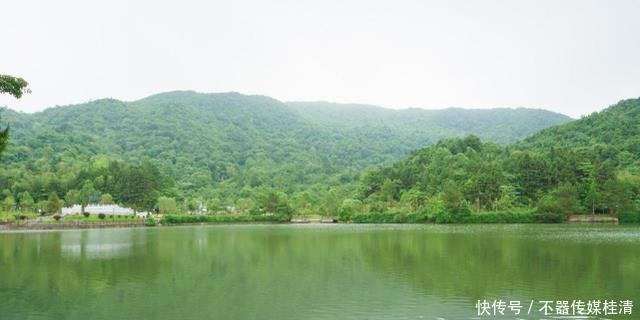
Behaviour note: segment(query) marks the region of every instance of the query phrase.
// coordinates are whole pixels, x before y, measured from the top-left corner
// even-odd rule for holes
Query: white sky
[[[263,94],[282,100],[320,100],[367,103],[396,108],[412,107],[435,108],[451,107],[537,107],[577,116],[601,109],[622,99],[640,96],[640,1],[533,0],[529,1],[349,1],[345,0],[287,1],[232,0],[226,1],[154,1],[148,0],[72,1],[68,0],[46,1],[4,1],[0,6],[0,73],[20,76],[29,81],[33,93],[18,101],[6,95],[0,96],[0,105],[29,112],[52,106],[83,102],[104,97],[132,100],[169,90],[194,90],[202,92],[236,91],[249,94]]]

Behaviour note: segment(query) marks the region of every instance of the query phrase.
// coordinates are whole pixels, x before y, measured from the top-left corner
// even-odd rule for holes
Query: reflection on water
[[[84,230],[80,232],[63,232],[60,237],[61,251],[64,256],[77,258],[96,259],[108,259],[124,257],[132,254],[133,240],[132,233],[129,229],[125,232],[120,232],[117,237],[114,237],[112,232],[101,230]]]
[[[484,299],[518,300],[525,304],[532,300],[637,299],[640,295],[640,229],[636,227],[604,226],[530,225],[452,226],[254,225],[232,226],[212,226],[16,233],[0,233],[0,319],[306,319],[469,319],[476,316],[475,302]],[[539,320],[540,314],[521,317]]]

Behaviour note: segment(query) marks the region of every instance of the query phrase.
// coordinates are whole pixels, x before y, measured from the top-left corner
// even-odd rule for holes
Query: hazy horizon
[[[7,95],[0,95],[0,104],[15,110],[32,112],[58,105],[76,104],[109,97],[125,101],[132,101],[157,93],[179,90],[192,90],[200,92],[238,92],[270,96],[281,101],[327,101],[376,105],[391,108],[532,108],[549,110],[576,118],[600,110],[621,100],[640,96],[640,40],[639,2],[626,0],[606,1],[441,1],[275,1],[266,3],[253,0],[214,3],[189,0],[180,2],[154,1],[98,1],[89,3],[73,0],[54,2],[27,0],[3,4],[3,10],[11,14],[0,20],[5,50],[0,51],[0,73],[22,77],[28,81],[33,92],[18,101]]]

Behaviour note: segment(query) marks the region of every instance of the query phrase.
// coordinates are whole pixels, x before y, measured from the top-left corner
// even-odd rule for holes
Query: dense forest
[[[518,108],[514,109],[503,108],[485,109],[469,109],[451,108],[440,110],[413,109],[393,110],[369,105],[343,104],[324,102],[291,102],[286,104],[297,111],[303,118],[311,122],[333,130],[351,130],[347,133],[357,135],[359,131],[375,128],[383,128],[398,136],[413,149],[420,148],[443,139],[454,137],[462,137],[471,133],[475,134],[483,139],[503,144],[510,144],[550,126],[565,123],[572,120],[566,116],[539,109]]]
[[[546,129],[514,145],[503,146],[490,142],[482,142],[475,136],[458,139],[445,140],[416,152],[410,157],[383,168],[369,171],[363,177],[359,192],[359,200],[374,207],[368,209],[376,212],[401,211],[417,212],[425,211],[425,216],[417,218],[428,219],[427,214],[436,214],[431,218],[445,222],[465,221],[475,212],[525,211],[535,209],[540,221],[561,221],[571,214],[582,213],[604,213],[621,215],[621,220],[639,222],[637,214],[640,208],[640,99],[623,100],[607,109],[570,123]]]
[[[0,184],[5,210],[13,210],[55,212],[63,205],[114,202],[131,206],[139,210],[159,210],[167,212],[194,211],[203,206],[214,212],[229,210],[240,212],[270,212],[279,211],[309,214],[337,215],[343,203],[369,202],[377,197],[359,192],[362,171],[381,165],[388,165],[418,149],[444,139],[472,134],[501,144],[512,143],[545,128],[570,121],[568,117],[543,110],[517,109],[465,110],[461,109],[427,110],[418,109],[392,110],[366,105],[342,105],[320,102],[300,102],[284,103],[265,96],[249,96],[235,93],[205,94],[190,92],[169,92],[130,102],[105,99],[77,105],[50,108],[34,114],[21,113],[6,109],[2,113],[2,121],[10,125],[10,140],[2,158]],[[400,200],[403,188],[392,196]],[[377,208],[373,203],[366,208]],[[370,181],[370,173],[364,181]]]

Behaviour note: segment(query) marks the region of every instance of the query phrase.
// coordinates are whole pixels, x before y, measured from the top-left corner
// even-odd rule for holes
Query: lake
[[[541,301],[551,301],[555,313],[556,301],[627,300],[640,304],[640,228],[636,226],[531,225],[217,225],[205,226],[0,233],[0,319],[469,319],[516,319],[508,307],[502,316],[477,316],[485,300],[489,303],[502,300],[508,305],[520,301],[522,308],[519,319],[544,319]],[[635,305],[631,316],[600,316],[611,319],[633,319],[640,310]],[[533,299],[531,314],[526,315]]]

